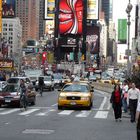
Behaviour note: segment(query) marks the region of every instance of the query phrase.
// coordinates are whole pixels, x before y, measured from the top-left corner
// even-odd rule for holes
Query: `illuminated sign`
[[[10,18],[11,16],[11,18],[15,17],[15,0],[2,0],[2,17],[5,18]]]
[[[83,19],[83,0],[74,0],[76,1],[70,0],[60,0],[59,3],[59,33],[62,34],[82,34],[82,33],[83,27],[82,29],[83,23],[82,25]]]
[[[55,0],[45,0],[45,19],[53,19],[55,14],[54,15],[55,11]]]
[[[86,39],[88,50],[89,50],[91,54],[98,54],[99,52],[99,27],[97,26],[91,27],[93,26],[88,26],[87,29],[87,34]]]
[[[87,3],[87,19],[96,20],[100,19],[99,18],[99,7],[98,0],[88,0]]]
[[[0,68],[13,68],[13,61],[11,60],[0,60]]]

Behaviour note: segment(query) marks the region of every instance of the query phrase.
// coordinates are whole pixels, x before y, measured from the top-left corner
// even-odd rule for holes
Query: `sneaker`
[[[118,119],[115,119],[116,122],[118,122]]]
[[[120,123],[122,121],[120,117],[119,119]]]

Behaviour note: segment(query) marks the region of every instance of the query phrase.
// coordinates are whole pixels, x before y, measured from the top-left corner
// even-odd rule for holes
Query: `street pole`
[[[127,47],[128,47],[127,50],[127,77],[130,77],[131,76],[131,72],[130,59],[129,60],[130,54],[130,24],[131,26],[130,17],[131,17],[130,13],[132,9],[133,6],[132,5],[130,2],[130,0],[129,1],[129,2],[127,6],[126,12],[128,15],[128,19],[127,23],[128,29],[128,34]]]

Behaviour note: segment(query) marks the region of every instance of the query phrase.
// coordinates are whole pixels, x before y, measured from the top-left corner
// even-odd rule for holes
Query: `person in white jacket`
[[[129,89],[128,92],[127,102],[130,108],[130,110],[131,120],[130,120],[132,123],[135,122],[135,118],[136,114],[137,105],[140,94],[140,91],[137,87],[136,89],[135,83],[132,83],[132,88]]]

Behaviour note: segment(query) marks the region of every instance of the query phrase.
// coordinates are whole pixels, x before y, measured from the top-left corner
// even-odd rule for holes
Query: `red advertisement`
[[[59,33],[62,34],[82,34],[82,30],[83,14],[83,0],[60,0],[59,5]]]

